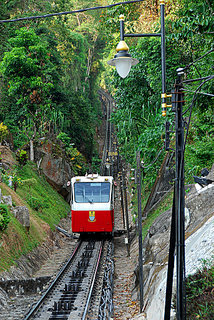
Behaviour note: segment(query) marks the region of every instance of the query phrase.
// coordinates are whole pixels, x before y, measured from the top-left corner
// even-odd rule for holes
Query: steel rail
[[[101,300],[99,310],[99,314],[98,319],[101,320],[111,319],[113,311],[113,283],[114,265],[113,256],[114,246],[112,240],[108,245],[107,254],[105,264],[105,269],[104,273],[103,286]]]
[[[108,128],[108,121],[107,123],[108,119],[108,110],[107,105],[102,98],[102,101],[102,102],[104,106],[106,114],[106,125],[105,140],[103,148],[102,160],[100,168],[100,174],[103,175],[105,174],[105,165],[106,161],[107,145],[107,138],[108,132],[107,134]],[[99,89],[98,92],[101,98],[103,97],[101,96],[104,96],[107,100],[108,101],[107,97],[104,91],[105,90]]]
[[[112,122],[111,124],[110,119],[112,108],[112,102],[113,100],[110,95],[105,92],[104,90],[100,89],[99,88],[98,92],[101,97],[104,96],[106,99],[105,103],[106,115],[106,126],[105,141],[103,151],[101,167],[101,174],[104,175],[106,170],[105,167],[106,160],[108,156],[107,153],[110,152],[111,152],[112,144]]]
[[[25,320],[29,320],[32,315],[37,311],[50,292],[54,287],[59,280],[60,278],[69,266],[71,263],[79,248],[82,242],[82,240],[79,240],[79,241],[71,256],[67,262],[61,269],[54,280],[50,285],[43,295],[36,304],[30,311],[24,319]]]
[[[96,277],[97,275],[98,268],[101,260],[101,256],[104,244],[104,241],[102,241],[101,244],[99,251],[99,253],[96,266],[94,274],[92,280],[90,289],[87,299],[85,308],[82,318],[82,320],[85,320],[87,315],[88,310],[91,298],[94,286]]]
[[[108,96],[107,94],[105,95],[108,101],[108,116],[107,123],[108,127],[107,144],[107,149],[110,154],[112,150],[112,122],[111,124],[110,120],[112,109],[112,105],[111,101]],[[110,166],[109,174],[112,175],[112,166]],[[109,154],[108,157],[109,159]]]

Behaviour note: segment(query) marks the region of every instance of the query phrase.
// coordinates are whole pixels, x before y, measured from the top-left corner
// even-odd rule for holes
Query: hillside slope
[[[22,167],[18,166],[10,165],[8,170],[2,169],[1,179],[7,183],[1,182],[0,187],[2,196],[1,198],[1,202],[7,202],[7,206],[9,210],[10,221],[6,230],[0,231],[0,272],[7,270],[12,265],[16,263],[16,261],[20,256],[29,252],[34,248],[51,238],[52,230],[54,230],[54,225],[59,223],[60,219],[67,216],[70,210],[69,204],[65,201],[63,197],[56,192],[48,183],[43,175],[38,173],[35,163],[29,163]],[[29,213],[30,223],[30,227],[28,227],[23,223],[22,223],[14,216],[17,208],[25,207],[25,211]],[[7,185],[10,177],[11,176],[19,178],[21,183],[18,186],[16,192]],[[3,161],[8,163],[3,155]],[[10,156],[12,157],[12,152]]]

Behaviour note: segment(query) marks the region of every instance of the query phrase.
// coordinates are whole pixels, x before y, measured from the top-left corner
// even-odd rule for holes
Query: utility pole
[[[122,171],[122,178],[124,194],[125,213],[126,223],[127,234],[127,238],[125,238],[125,243],[127,246],[127,251],[129,257],[130,255],[130,238],[129,225],[128,208],[127,190],[127,186],[125,174],[125,170],[123,168]]]
[[[184,73],[183,68],[178,68],[177,73],[178,77],[176,85],[177,102],[176,105],[176,173],[175,186],[176,220],[176,269],[177,293],[176,302],[177,320],[186,320],[186,309],[185,286],[185,222],[184,203],[185,199],[184,180],[184,128],[183,111],[184,97],[182,83],[182,77]]]
[[[125,228],[125,217],[124,208],[124,204],[123,189],[123,184],[122,177],[122,173],[123,172],[119,171],[118,175],[120,186],[120,191],[121,207],[122,211],[123,225],[124,230]]]
[[[136,176],[138,200],[138,230],[139,250],[139,275],[140,295],[140,313],[142,312],[144,303],[144,299],[143,294],[144,294],[143,289],[143,261],[142,234],[142,217],[141,190],[141,160],[140,151],[137,151],[137,171]]]
[[[186,304],[185,281],[185,207],[184,170],[184,127],[183,112],[184,98],[182,82],[183,69],[179,68],[177,71],[177,78],[175,86],[175,91],[173,95],[174,100],[173,103],[174,105],[173,110],[175,114],[176,149],[176,168],[172,214],[171,227],[170,242],[168,264],[167,284],[166,289],[165,311],[164,320],[170,320],[170,316],[172,295],[173,277],[175,253],[176,248],[176,320],[186,320]],[[169,147],[168,142],[167,145]]]

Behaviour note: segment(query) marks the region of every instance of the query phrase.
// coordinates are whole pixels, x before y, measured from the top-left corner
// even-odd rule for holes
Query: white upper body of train
[[[71,179],[71,209],[75,211],[96,210],[109,210],[113,209],[113,176],[101,176],[97,174],[90,174],[85,176],[76,176]]]

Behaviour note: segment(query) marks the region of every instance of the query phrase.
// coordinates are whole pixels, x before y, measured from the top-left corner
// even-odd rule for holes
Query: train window
[[[86,202],[93,203],[105,203],[109,202],[110,196],[110,183],[108,182],[102,182],[98,183],[92,182],[76,182],[74,185],[74,191],[75,201],[78,203],[88,203]]]

